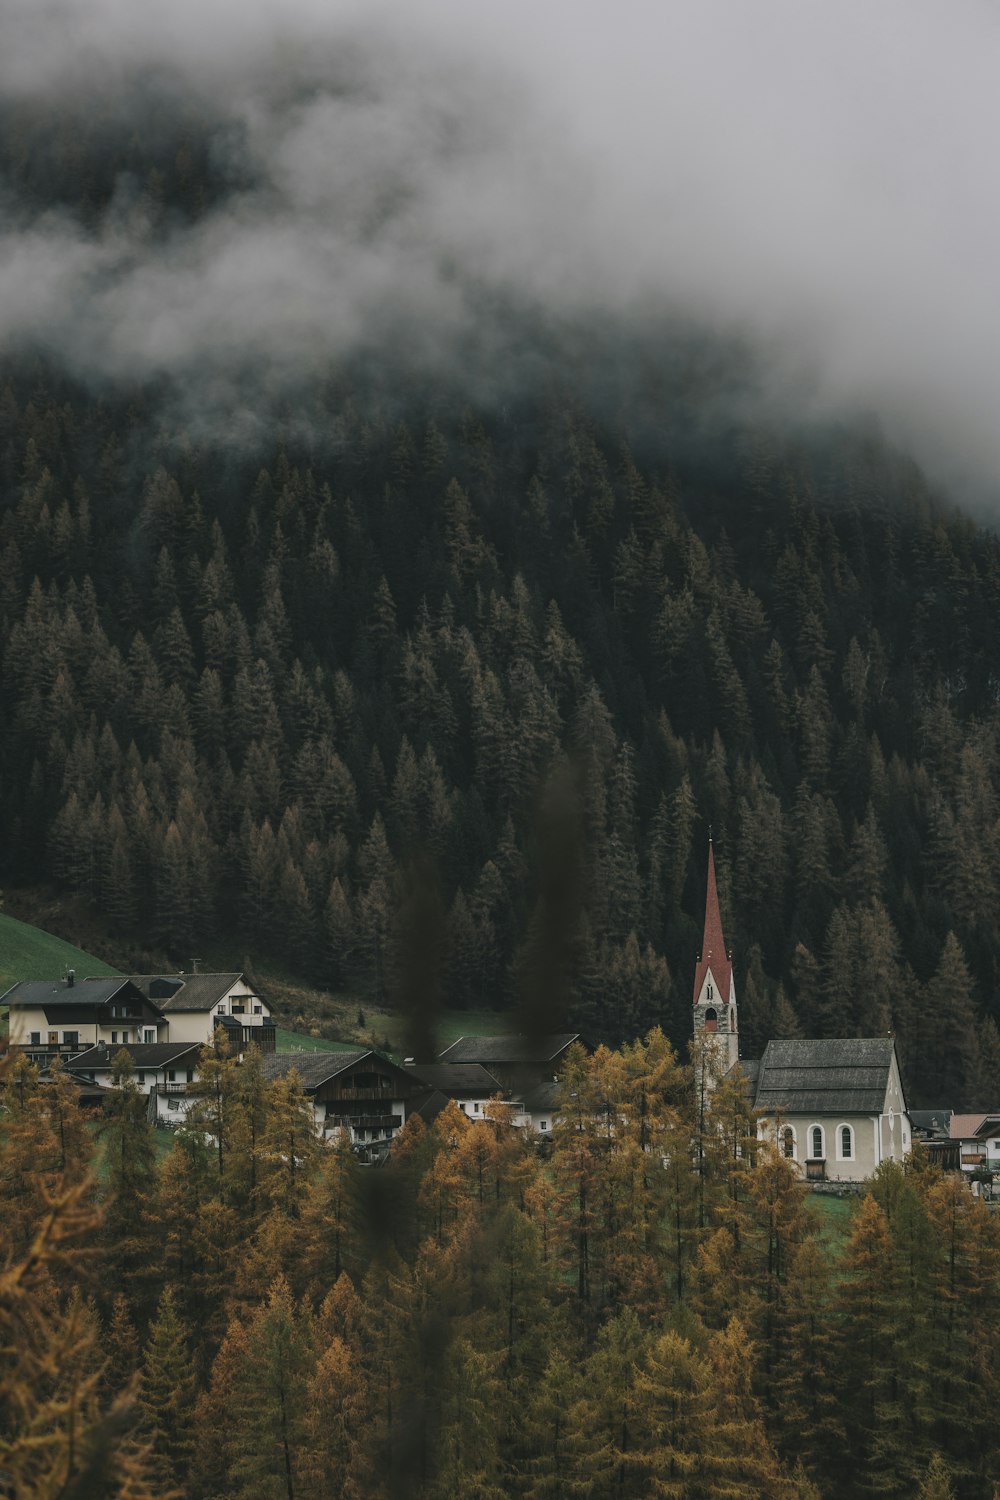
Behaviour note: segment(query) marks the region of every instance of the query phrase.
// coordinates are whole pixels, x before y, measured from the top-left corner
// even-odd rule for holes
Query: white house
[[[415,1088],[422,1088],[428,1092],[436,1091],[446,1099],[453,1100],[461,1111],[473,1120],[485,1118],[489,1101],[499,1095],[506,1098],[507,1094],[496,1077],[480,1064],[448,1064],[442,1063],[418,1064],[407,1058],[405,1065],[406,1071],[413,1076]]]
[[[160,1005],[129,980],[115,976],[77,980],[72,970],[61,980],[21,981],[10,987],[0,1000],[9,1007],[9,1041],[45,1069],[56,1055],[66,1061],[85,1047],[103,1043],[113,1047],[135,1043],[153,1043],[167,1039],[168,1021]]]
[[[363,1158],[371,1159],[385,1152],[406,1121],[408,1103],[419,1088],[415,1076],[375,1051],[369,1049],[352,1051],[321,1051],[265,1056],[262,1064],[268,1081],[295,1071],[312,1106],[317,1133],[327,1142],[343,1131],[348,1131],[352,1143]]]
[[[193,973],[186,974],[131,975],[131,983],[162,1011],[169,1025],[169,1041],[206,1043],[212,1040],[217,1026],[222,1026],[230,1037],[233,1054],[241,1056],[252,1042],[264,1053],[275,1052],[275,1024],[266,1003],[254,990],[242,973]]]
[[[103,1043],[87,1049],[72,1058],[69,1065],[74,1076],[105,1089],[113,1087],[112,1069],[115,1056],[121,1050],[127,1051],[133,1062],[137,1087],[150,1099],[149,1117],[156,1123],[175,1125],[184,1118],[192,1101],[187,1086],[197,1080],[197,1067],[201,1045],[197,1043],[173,1042],[111,1046]]]
[[[952,1114],[949,1121],[949,1138],[959,1146],[959,1164],[962,1170],[968,1173],[985,1170],[1000,1174],[1000,1112],[970,1114]]]

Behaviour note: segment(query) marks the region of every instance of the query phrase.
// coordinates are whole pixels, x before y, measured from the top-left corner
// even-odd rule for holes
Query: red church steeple
[[[719,1077],[739,1060],[738,1016],[731,956],[726,947],[718,897],[713,847],[710,835],[705,917],[702,950],[696,967],[693,1000],[693,1027],[695,1035],[706,1033],[712,1037]]]
[[[709,969],[714,977],[716,996],[723,1006],[730,1001],[732,982],[732,963],[725,944],[717,890],[713,844],[710,836],[706,903],[703,938],[701,952],[695,975],[693,1003],[698,1005]]]

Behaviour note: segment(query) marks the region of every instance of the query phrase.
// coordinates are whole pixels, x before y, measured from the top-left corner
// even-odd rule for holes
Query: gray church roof
[[[754,1106],[771,1114],[878,1114],[883,1110],[895,1046],[891,1038],[850,1039],[788,1040],[770,1041],[761,1060],[754,1100]]]

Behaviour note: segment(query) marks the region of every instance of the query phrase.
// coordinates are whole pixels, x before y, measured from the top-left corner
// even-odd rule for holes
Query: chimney
[[[71,968],[67,972],[66,977],[67,987],[73,987],[75,984],[75,970]]]

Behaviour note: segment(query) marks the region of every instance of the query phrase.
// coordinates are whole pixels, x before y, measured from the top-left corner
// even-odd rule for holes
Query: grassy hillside
[[[326,1019],[324,1028],[339,1027],[339,1034],[336,1038],[278,1026],[276,1036],[278,1053],[302,1051],[337,1050],[367,1046],[376,1046],[399,1056],[404,1049],[403,1030],[400,1018],[386,1011],[374,1011],[370,1018],[366,1011],[366,1025],[362,1028],[348,1008],[341,1008],[338,1019]],[[487,1035],[504,1032],[510,1028],[510,1018],[506,1013],[494,1011],[474,1012],[451,1010],[441,1015],[437,1030],[438,1044],[442,1050],[463,1035]]]
[[[8,915],[0,913],[0,994],[17,980],[59,978],[67,968],[74,968],[79,977],[116,974],[120,971],[60,938]]]
[[[276,1051],[281,1054],[302,1052],[355,1050],[357,1043],[345,1042],[319,1037],[278,1026],[276,1030]]]

